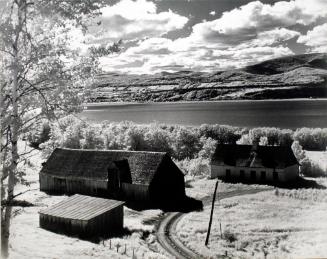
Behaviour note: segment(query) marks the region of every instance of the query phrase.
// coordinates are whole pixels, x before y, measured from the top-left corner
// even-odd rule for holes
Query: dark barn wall
[[[87,232],[90,236],[94,236],[99,235],[108,236],[121,232],[123,228],[123,206],[119,206],[115,208],[114,208],[109,211],[94,218],[90,220],[88,225],[87,228]]]
[[[159,167],[157,172],[152,181],[149,187],[149,193],[151,201],[156,203],[163,204],[175,202],[185,199],[185,184],[184,175],[171,159],[167,155],[163,160]]]
[[[50,193],[67,194],[72,194],[76,193],[83,194],[87,194],[97,196],[105,196],[107,192],[107,180],[88,179],[78,178],[79,177],[74,178],[70,178],[60,177],[41,173],[39,174],[40,186],[40,190],[46,192]]]
[[[136,201],[149,202],[150,199],[149,194],[149,187],[148,185],[134,184],[125,183],[121,183],[121,188],[120,192],[122,199],[132,201]]]
[[[100,215],[89,220],[82,220],[74,219],[59,217],[54,216],[40,213],[39,221],[40,227],[57,233],[61,233],[69,235],[77,235],[86,238],[90,237],[111,236],[122,231],[123,227],[123,206],[121,205],[107,212]]]

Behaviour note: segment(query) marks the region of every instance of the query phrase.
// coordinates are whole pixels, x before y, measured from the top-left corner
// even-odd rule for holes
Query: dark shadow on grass
[[[8,200],[5,200],[1,201],[1,206],[10,206],[15,207],[13,206],[20,207],[31,207],[35,206],[34,204],[24,200],[15,200],[15,199],[8,202]]]
[[[186,196],[184,197],[179,199],[173,200],[163,200],[144,202],[140,202],[126,201],[125,206],[126,206],[131,209],[139,211],[143,210],[154,209],[159,209],[165,212],[184,212],[199,211],[203,210],[203,205],[202,201],[198,200],[195,199],[191,197]]]

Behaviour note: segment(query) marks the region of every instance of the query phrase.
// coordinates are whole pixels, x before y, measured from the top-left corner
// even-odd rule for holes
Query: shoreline
[[[259,99],[255,100],[249,99],[222,100],[218,100],[190,101],[186,101],[166,102],[102,102],[88,103],[84,103],[83,106],[87,108],[89,106],[114,106],[135,105],[156,104],[187,104],[208,103],[213,103],[234,102],[265,102],[270,101],[268,102],[279,101],[327,101],[327,98],[293,98],[289,99]]]

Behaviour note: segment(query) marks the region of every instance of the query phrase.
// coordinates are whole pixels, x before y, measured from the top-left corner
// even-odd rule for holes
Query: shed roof
[[[83,220],[87,221],[113,209],[124,204],[124,202],[114,200],[99,198],[92,197],[83,195],[76,194],[61,202],[39,212],[41,214],[57,217],[69,219]]]
[[[75,177],[107,180],[108,167],[112,170],[118,170],[114,162],[120,160],[127,159],[129,164],[133,183],[142,184],[149,184],[166,154],[167,153],[161,152],[129,151],[113,150],[90,150],[70,149],[56,148],[51,155],[41,170],[41,173],[57,176],[72,178]]]
[[[251,145],[231,145],[223,144],[217,146],[216,150],[212,158],[211,163],[215,165],[224,165],[242,167],[272,168],[278,168],[280,169],[288,167],[292,165],[299,164],[291,148],[286,146],[259,146],[255,147]]]

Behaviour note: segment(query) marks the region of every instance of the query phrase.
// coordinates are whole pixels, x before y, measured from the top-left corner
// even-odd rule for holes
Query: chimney
[[[257,137],[257,139],[256,137],[253,141],[252,148],[252,152],[257,152],[260,140],[261,139]]]

